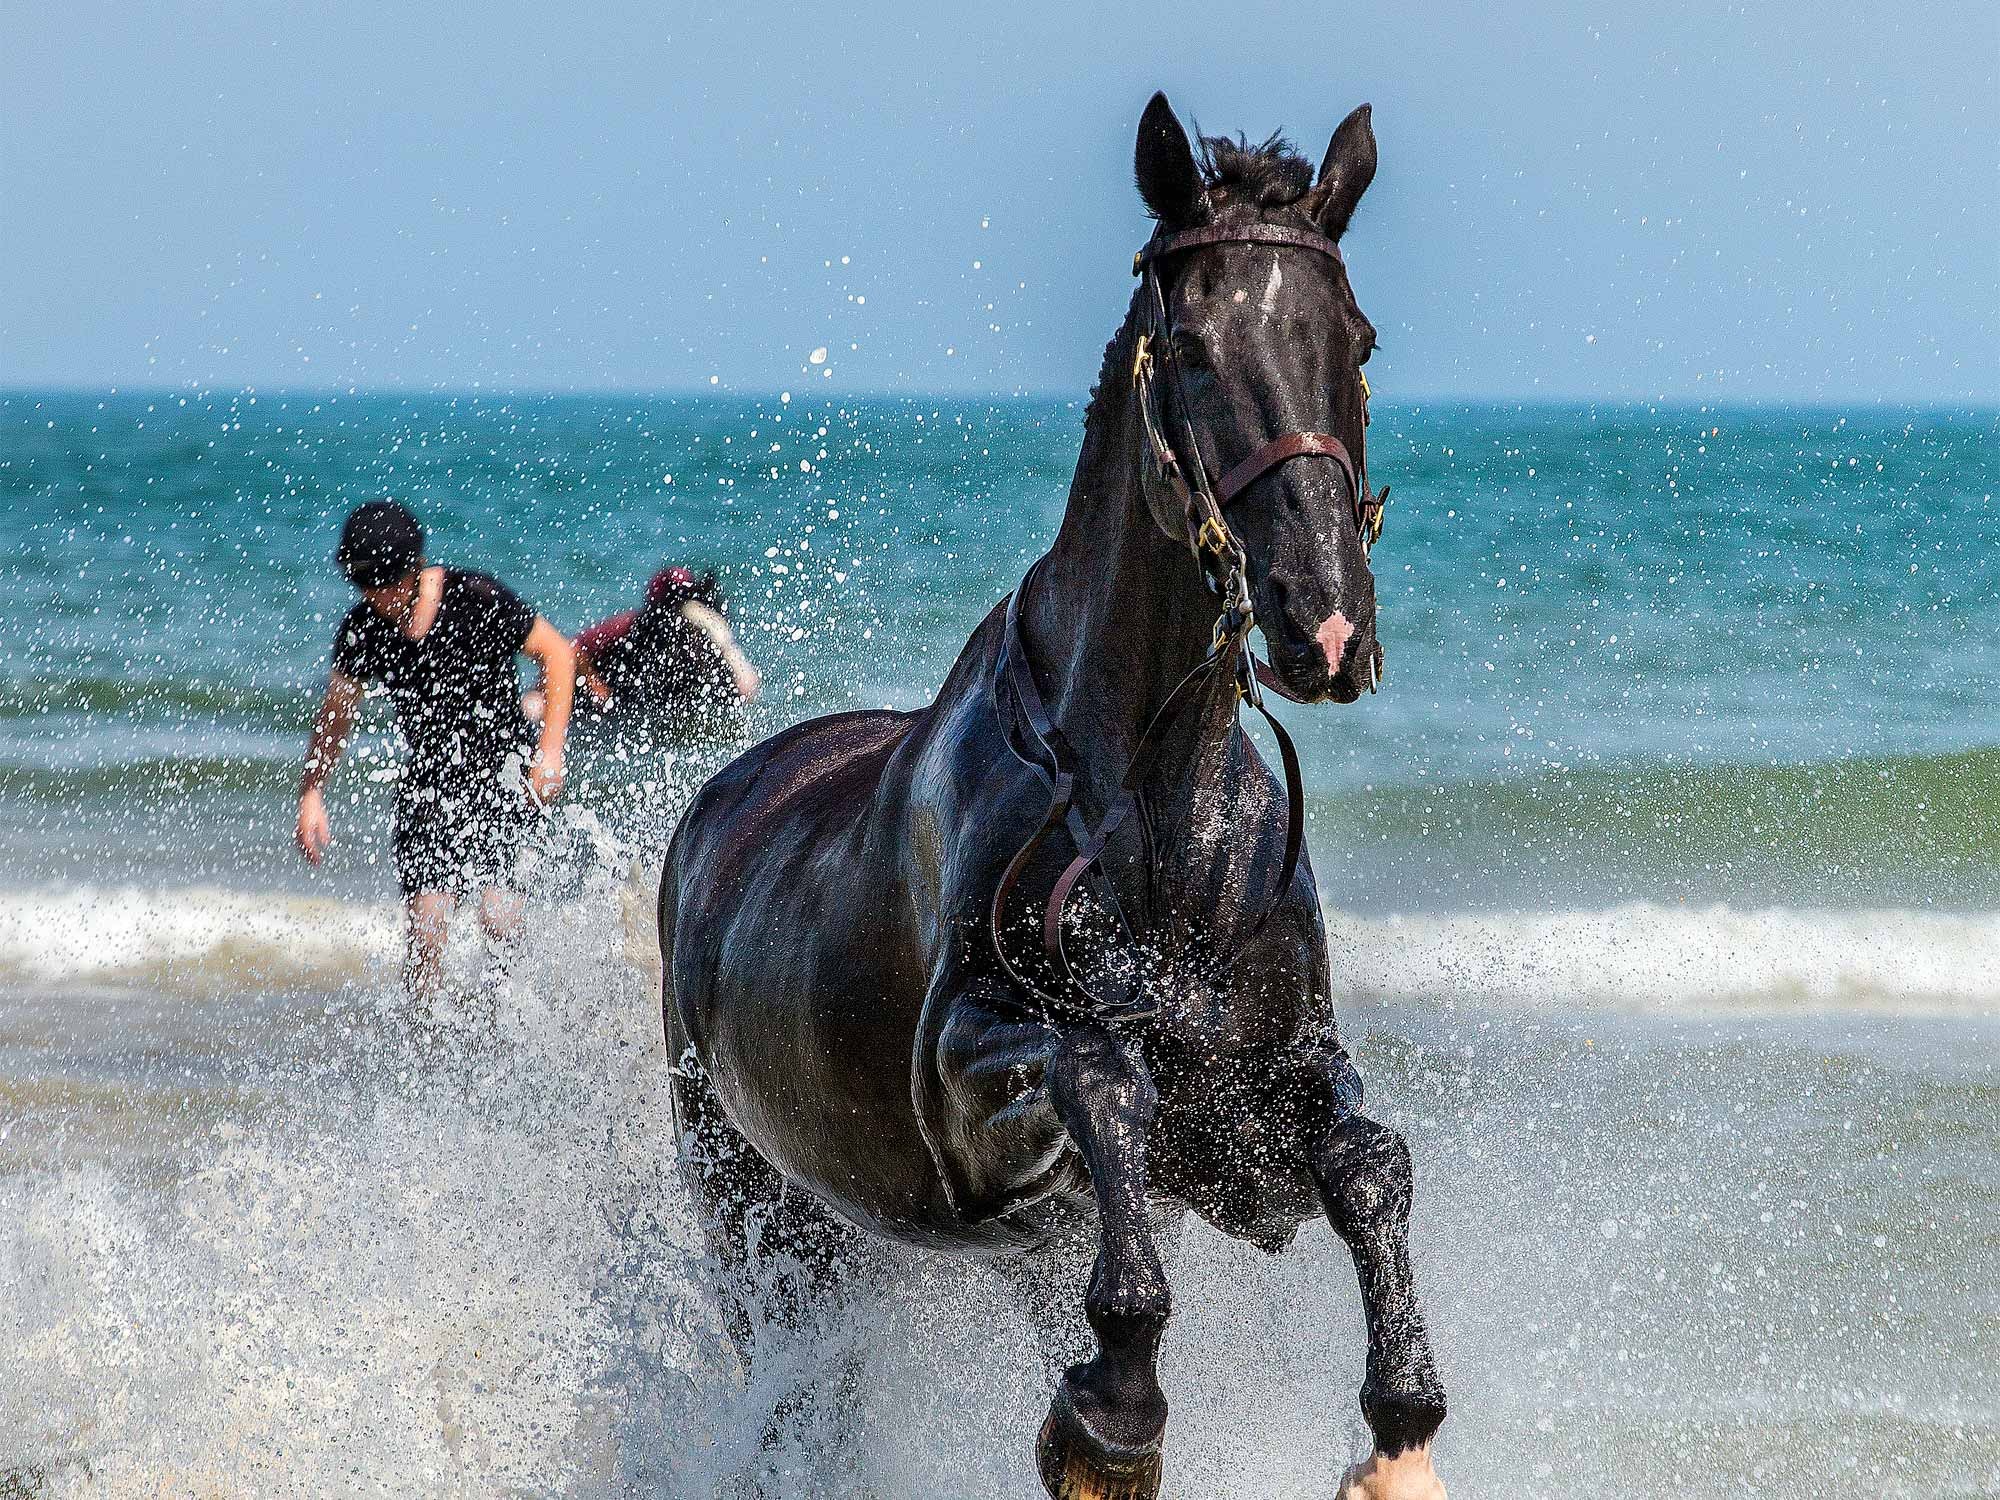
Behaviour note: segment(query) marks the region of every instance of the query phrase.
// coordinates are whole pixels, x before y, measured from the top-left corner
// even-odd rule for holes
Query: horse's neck
[[[1064,521],[1024,603],[1029,649],[1051,709],[1075,754],[1088,799],[1101,808],[1110,801],[1149,722],[1183,676],[1207,655],[1218,608],[1183,540],[1168,537],[1153,520],[1141,489],[1138,420],[1128,391],[1119,400],[1094,403]],[[1226,672],[1200,702],[1179,717],[1160,758],[1152,805],[1164,817],[1163,842],[1173,843],[1174,829],[1210,801],[1226,797],[1232,759],[1224,752],[1235,725],[1235,698]]]

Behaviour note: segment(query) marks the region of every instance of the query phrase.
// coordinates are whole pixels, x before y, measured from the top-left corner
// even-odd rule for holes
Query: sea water
[[[493,570],[567,630],[632,604],[661,563],[714,567],[765,685],[749,734],[832,709],[924,703],[970,630],[1054,534],[1082,426],[1070,403],[109,393],[0,396],[0,1494],[1034,1495],[1031,1436],[1048,1392],[1028,1328],[991,1272],[937,1259],[892,1267],[798,1335],[765,1327],[747,1369],[722,1340],[699,1224],[673,1176],[645,890],[678,807],[734,744],[715,739],[622,758],[580,736],[567,806],[543,833],[532,937],[498,1006],[414,1022],[397,996],[395,883],[384,836],[398,747],[380,703],[329,791],[338,846],[326,871],[307,872],[289,846],[298,760],[347,590],[330,561],[344,511],[386,493],[419,509],[439,560]],[[1439,1462],[1459,1494],[1988,1494],[2000,1489],[1994,1346],[2000,1335],[2000,705],[2000,533],[1992,411],[1396,406],[1376,402],[1371,477],[1395,488],[1377,560],[1385,688],[1354,706],[1283,710],[1307,757],[1313,857],[1335,943],[1337,998],[1375,1110],[1410,1134],[1419,1164],[1415,1247],[1454,1404]],[[1351,1270],[1323,1227],[1275,1261],[1196,1227],[1177,1246],[1168,1493],[1321,1496],[1356,1445],[1362,1341]],[[842,1401],[801,1399],[859,1365]],[[476,944],[459,935],[453,972],[476,972]]]

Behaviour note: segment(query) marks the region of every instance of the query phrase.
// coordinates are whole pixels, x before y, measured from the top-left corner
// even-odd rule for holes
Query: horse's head
[[[1185,468],[1199,462],[1224,503],[1226,522],[1246,555],[1251,596],[1276,675],[1293,697],[1351,702],[1376,679],[1382,662],[1363,502],[1365,387],[1360,368],[1375,347],[1375,331],[1355,301],[1344,264],[1333,250],[1374,174],[1377,158],[1368,105],[1357,109],[1336,129],[1318,172],[1276,138],[1258,148],[1220,138],[1205,139],[1200,161],[1164,96],[1156,93],[1140,121],[1135,160],[1139,192],[1161,226],[1153,244],[1195,230],[1292,231],[1257,239],[1199,239],[1152,262],[1165,312],[1158,401],[1166,431]],[[1148,505],[1168,535],[1183,535],[1188,523],[1168,485],[1148,484]],[[1272,442],[1286,434],[1311,441],[1289,456]]]

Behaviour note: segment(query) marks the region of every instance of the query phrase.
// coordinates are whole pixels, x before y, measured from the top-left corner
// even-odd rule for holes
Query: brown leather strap
[[[1218,500],[1226,506],[1243,490],[1273,468],[1295,457],[1312,455],[1332,457],[1340,465],[1358,511],[1361,500],[1356,468],[1344,443],[1330,434],[1303,431],[1286,433],[1270,440],[1224,474],[1216,485]]]
[[[1177,720],[1229,659],[1220,648],[1187,672],[1148,722],[1121,779],[1120,789],[1093,836],[1079,845],[1079,852],[1060,876],[1044,908],[1043,935],[1046,956],[1066,968],[1061,951],[1061,916],[1073,889],[1082,876],[1098,862],[1128,815],[1136,810],[1146,782]]]
[[[1228,663],[1231,653],[1226,645],[1201,663],[1184,678],[1153,718],[1122,782],[1121,793],[1094,836],[1064,870],[1045,905],[1043,927],[1045,955],[1064,972],[1072,972],[1062,949],[1061,918],[1075,884],[1099,859],[1127,814],[1137,808],[1144,784],[1189,693]],[[1245,699],[1260,713],[1278,743],[1287,799],[1287,824],[1284,851],[1276,883],[1244,941],[1257,937],[1294,879],[1304,843],[1304,802],[1302,772],[1295,746],[1288,732],[1258,696],[1246,695]],[[1125,1015],[1150,1013],[1126,1009]]]
[[[1300,704],[1307,702],[1288,688],[1264,659],[1253,657],[1253,669],[1259,685],[1267,691],[1274,692],[1288,701]]]
[[[1302,771],[1295,745],[1280,721],[1258,697],[1248,699],[1264,719],[1279,746],[1288,806],[1286,840],[1278,878],[1250,932],[1243,939],[1245,945],[1260,935],[1285,896],[1295,878],[1304,842],[1304,797]],[[1283,696],[1298,702],[1288,691]]]
[[[1075,802],[1074,756],[1061,730],[1052,720],[1028,662],[1019,618],[1022,598],[1036,571],[1033,567],[1009,598],[996,678],[1009,691],[996,695],[1004,737],[1012,754],[1039,771],[1050,787],[1050,800],[1040,825],[1009,861],[993,894],[988,919],[996,954],[1006,976],[1049,1009],[1074,1013],[1078,1007],[1047,994],[1010,959],[1001,936],[1006,904],[1032,856],[1043,840],[1066,828],[1074,845],[1081,848],[1091,843],[1092,834]],[[1108,879],[1102,882],[1104,899],[1112,916],[1130,939],[1133,931]],[[1006,710],[1009,704],[1020,714],[1033,741],[1026,747],[1018,742]],[[1065,969],[1063,976],[1088,1003],[1094,1001]]]
[[[1113,800],[1095,831],[1089,830],[1074,802],[1075,782],[1070,751],[1035,684],[1020,630],[1021,597],[1034,574],[1033,568],[1009,600],[996,686],[1004,684],[1036,743],[1028,748],[1018,745],[1003,710],[1003,731],[1013,754],[1040,771],[1051,787],[1051,800],[1038,827],[1007,863],[988,909],[989,930],[1002,971],[1053,1016],[1126,1022],[1151,1014],[1154,1008],[1138,979],[1124,998],[1108,1001],[1085,990],[1063,948],[1062,917],[1078,885],[1095,868],[1110,913],[1130,944],[1137,937],[1099,863],[1117,832],[1142,805],[1145,786],[1178,721],[1219,673],[1235,667],[1241,696],[1262,714],[1278,742],[1287,802],[1286,838],[1276,882],[1242,942],[1255,940],[1291,886],[1304,848],[1304,802],[1301,770],[1293,741],[1256,692],[1253,670],[1258,665],[1246,647],[1247,617],[1239,629],[1222,633],[1213,651],[1184,676],[1149,719]],[[1042,908],[1043,952],[1067,994],[1050,994],[1010,958],[1002,933],[1006,907],[1036,847],[1065,826],[1078,851],[1063,869]]]
[[[1337,242],[1316,231],[1271,224],[1237,224],[1208,226],[1155,237],[1134,257],[1133,272],[1138,276],[1150,262],[1187,250],[1222,243],[1248,243],[1290,246],[1313,250],[1341,263],[1342,257]]]
[[[1015,756],[1037,767],[1051,785],[1052,799],[1044,833],[1066,826],[1073,843],[1081,848],[1090,838],[1089,829],[1073,798],[1075,757],[1060,728],[1053,723],[1029,664],[1019,620],[1022,595],[1034,573],[1033,567],[1009,600],[998,670],[1035,741],[1029,751],[1019,746],[1003,711],[1001,727]],[[1115,891],[1106,891],[1108,904],[1121,925],[1127,925]]]

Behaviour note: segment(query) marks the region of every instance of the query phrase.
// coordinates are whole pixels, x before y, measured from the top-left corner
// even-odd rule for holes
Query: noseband
[[[1301,770],[1293,741],[1263,701],[1260,683],[1290,696],[1248,646],[1256,618],[1249,593],[1246,553],[1228,525],[1224,508],[1266,473],[1297,457],[1333,458],[1349,489],[1365,555],[1381,534],[1387,489],[1374,493],[1344,443],[1332,434],[1302,431],[1275,436],[1211,484],[1192,425],[1157,263],[1168,256],[1220,243],[1274,244],[1311,249],[1342,263],[1337,243],[1313,231],[1266,224],[1208,227],[1157,236],[1134,257],[1133,271],[1145,281],[1146,325],[1138,337],[1132,373],[1144,435],[1155,470],[1180,501],[1189,544],[1206,583],[1223,603],[1208,655],[1180,680],[1146,726],[1106,815],[1092,832],[1074,802],[1076,775],[1073,753],[1050,715],[1033,676],[1020,626],[1021,601],[1034,570],[1010,596],[996,680],[1007,746],[1047,781],[1052,798],[1041,824],[1009,861],[988,910],[990,934],[1001,969],[1053,1018],[1128,1022],[1156,1010],[1137,981],[1124,999],[1106,1002],[1080,982],[1063,949],[1063,915],[1076,886],[1100,861],[1114,834],[1143,802],[1145,783],[1179,718],[1225,670],[1232,673],[1237,704],[1246,701],[1264,717],[1280,748],[1287,794],[1287,832],[1280,872],[1244,942],[1255,940],[1293,882],[1303,844],[1304,801]],[[1053,993],[1012,962],[1002,938],[1003,908],[1037,846],[1058,831],[1067,831],[1077,849],[1042,906],[1041,945],[1062,993]],[[1156,357],[1174,386],[1181,432],[1189,460],[1184,466],[1167,436],[1156,371]],[[1101,867],[1098,882],[1109,914],[1130,944],[1135,936]],[[1149,827],[1140,819],[1149,891],[1155,873]],[[1362,375],[1363,423],[1367,422],[1368,383]],[[1018,738],[1010,716],[1031,736]]]

